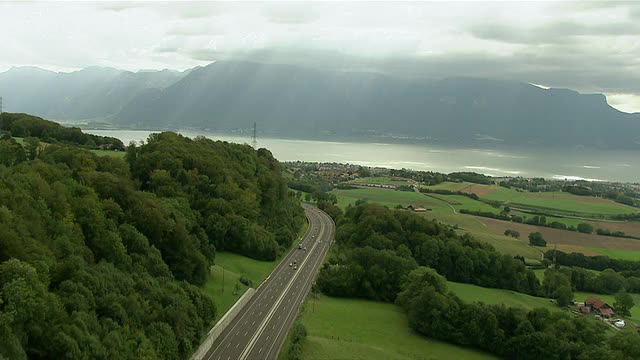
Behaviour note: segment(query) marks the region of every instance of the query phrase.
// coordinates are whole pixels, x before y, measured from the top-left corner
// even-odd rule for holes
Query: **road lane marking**
[[[245,360],[263,331],[271,317],[276,310],[279,305],[282,301],[287,292],[291,287],[301,272],[296,272],[292,277],[289,283],[267,315],[258,329],[254,334],[248,344],[243,351],[239,358],[241,360]],[[318,242],[315,242],[310,250],[306,255],[300,266],[300,269],[303,269],[307,262],[311,257],[311,255],[318,244]],[[322,228],[322,232],[324,232],[324,228]]]
[[[234,329],[255,305],[260,306],[265,291],[261,292],[260,291],[264,282],[256,289],[258,292],[251,302],[246,312],[243,312],[239,319],[224,336],[220,342],[212,352],[209,348],[210,354],[206,359],[209,360],[217,353],[221,346],[231,335]],[[271,275],[275,278],[281,278],[283,284],[286,277],[287,278],[289,274],[286,269],[287,269],[286,263],[296,256],[296,251],[290,251],[274,270]],[[305,214],[309,222],[319,221],[322,227],[323,217],[321,213],[310,207],[305,206],[305,209],[310,211],[304,213]],[[309,230],[303,237],[301,241],[304,244],[311,242],[314,237],[313,235],[310,239],[311,232]],[[310,251],[305,255],[305,259],[309,257]],[[336,233],[329,228],[329,233]],[[329,241],[330,245],[334,241]],[[255,315],[255,310],[251,312]],[[324,226],[322,229],[324,234]],[[266,285],[269,286],[270,282]]]
[[[299,304],[297,307],[295,306],[292,307],[287,315],[287,319],[291,317],[293,311],[299,309],[306,296],[306,291],[301,291],[296,298],[296,300]],[[274,341],[269,348],[265,357],[265,358],[269,358],[269,355],[274,347],[278,341],[278,338],[284,329],[285,325],[289,322],[285,319],[275,336],[275,340]],[[316,260],[314,265],[320,268],[320,264],[323,260],[325,256],[319,256]],[[321,252],[321,255],[325,255],[327,251],[328,252],[330,245],[328,246],[324,246]],[[309,287],[309,292],[311,287],[308,280],[311,280],[311,276],[308,276],[304,285]],[[282,344],[279,345],[282,346]]]

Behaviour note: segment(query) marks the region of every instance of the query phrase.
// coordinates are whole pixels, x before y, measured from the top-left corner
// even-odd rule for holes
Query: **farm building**
[[[415,207],[412,205],[410,205],[406,208],[409,210],[416,212],[426,212],[427,210],[427,209],[420,207]]]
[[[585,306],[590,308],[591,312],[602,315],[604,317],[610,317],[614,315],[614,312],[613,308],[598,298],[591,296],[585,300]]]

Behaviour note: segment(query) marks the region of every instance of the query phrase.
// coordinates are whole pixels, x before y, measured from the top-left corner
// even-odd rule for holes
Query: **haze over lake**
[[[621,150],[601,150],[581,148],[505,148],[489,144],[485,147],[479,148],[446,147],[429,144],[337,142],[270,138],[258,138],[258,146],[269,149],[279,161],[339,162],[399,169],[404,168],[427,171],[435,171],[447,173],[459,171],[470,171],[495,176],[512,176],[598,180],[628,182],[640,182],[640,157],[637,151]],[[130,130],[83,130],[97,135],[117,137],[127,144],[131,141],[142,141],[148,139],[148,135],[158,131]],[[187,137],[204,136],[212,139],[238,143],[251,143],[249,135],[237,136],[199,131],[179,131]]]

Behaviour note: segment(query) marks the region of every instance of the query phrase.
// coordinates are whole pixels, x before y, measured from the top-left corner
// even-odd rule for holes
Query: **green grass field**
[[[224,275],[224,290],[222,287],[222,267],[218,265],[211,266],[210,277],[203,287],[206,294],[213,298],[217,309],[216,320],[221,318],[226,312],[239,298],[246,291],[247,287],[239,282],[240,274],[230,271],[225,268]],[[239,284],[239,291],[234,295],[235,284]]]
[[[487,288],[467,284],[452,282],[448,282],[448,289],[466,302],[483,302],[487,304],[503,304],[509,307],[519,307],[528,310],[535,308],[546,308],[553,311],[562,311],[562,309],[548,299],[540,297],[536,297],[529,295],[508,290]]]
[[[567,193],[559,192],[540,193],[522,192],[497,186],[495,191],[487,195],[481,196],[484,199],[504,202],[509,204],[513,207],[517,207],[565,214],[605,215],[609,215],[633,213],[638,211],[637,209],[621,204],[591,197],[578,196]]]
[[[91,152],[99,156],[107,156],[119,158],[124,158],[127,152],[123,151],[103,150],[98,150],[92,149]]]
[[[347,190],[337,189],[331,191],[330,193],[335,194],[338,200],[338,206],[344,209],[349,204],[353,204],[358,200],[366,200],[371,203],[378,203],[392,208],[399,204],[405,207],[409,205],[419,206],[432,209],[436,211],[448,208],[447,204],[439,200],[428,197],[422,194],[408,191],[400,191],[384,189],[368,188],[360,188]]]
[[[408,185],[407,181],[392,180],[392,178],[390,177],[367,177],[363,178],[359,178],[352,181],[351,182],[351,183],[356,184],[372,184],[393,185],[397,185],[395,186],[404,185]]]
[[[229,252],[217,252],[215,259],[215,265],[211,267],[209,278],[202,289],[213,299],[217,307],[217,318],[219,319],[239,298],[246,291],[247,287],[238,281],[243,274],[252,281],[254,288],[257,288],[260,284],[273,270],[279,263],[282,257],[275,261],[262,261],[253,259],[237,254]],[[308,228],[308,223],[305,221],[298,234],[298,237],[302,237]],[[239,287],[238,294],[233,294],[237,283]],[[298,241],[293,241],[291,247],[295,246]],[[223,286],[223,267],[224,269],[224,289]]]
[[[589,248],[611,258],[626,260],[640,261],[640,251],[635,251],[623,250],[613,249],[599,248],[591,247]]]
[[[314,312],[310,298],[306,303],[302,321],[308,333],[304,346],[303,359],[353,359],[380,360],[401,359],[405,360],[448,359],[496,359],[492,355],[431,339],[420,335],[410,329],[404,311],[397,305],[357,299],[334,298],[322,295],[316,300]],[[357,323],[357,332],[353,327]]]
[[[459,182],[445,182],[432,186],[423,186],[423,187],[435,190],[459,191],[469,186],[474,185],[473,183],[465,182],[457,183]]]

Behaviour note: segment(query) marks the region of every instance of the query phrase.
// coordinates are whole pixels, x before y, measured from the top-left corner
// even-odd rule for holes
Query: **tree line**
[[[15,137],[22,137],[24,138],[33,137],[47,143],[57,143],[82,146],[88,148],[96,149],[98,148],[124,151],[124,144],[117,138],[101,136],[83,133],[78,127],[64,127],[57,123],[34,116],[20,113],[0,113],[0,130],[4,131]]]
[[[540,294],[540,283],[533,272],[527,269],[522,262],[510,256],[500,254],[488,244],[478,242],[469,235],[458,235],[452,228],[405,211],[395,211],[376,204],[363,204],[349,208],[337,223],[336,240],[327,262],[320,271],[318,283],[325,293],[338,296],[354,296],[386,301],[394,301],[402,281],[407,274],[418,266],[427,266],[435,269],[449,280],[487,287],[508,289],[534,295]]]
[[[563,312],[551,312],[547,309],[541,308],[525,311],[519,308],[509,308],[502,305],[487,305],[483,303],[465,303],[447,289],[446,279],[432,269],[425,267],[419,267],[412,271],[407,277],[397,298],[396,303],[403,307],[408,314],[410,326],[419,333],[435,338],[465,346],[472,346],[509,359],[635,359],[640,357],[639,335],[634,331],[618,332],[614,335],[608,337],[606,324],[584,317],[575,317]]]

